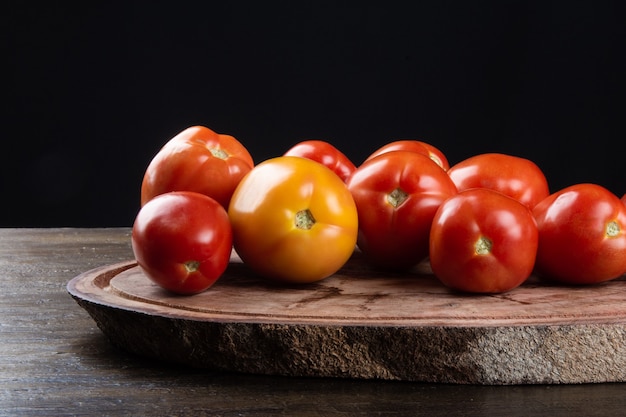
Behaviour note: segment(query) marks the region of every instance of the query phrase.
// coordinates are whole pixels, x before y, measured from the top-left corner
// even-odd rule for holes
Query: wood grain
[[[132,261],[86,272],[68,283],[68,290],[91,315],[114,343],[141,355],[172,360],[191,366],[233,371],[296,376],[339,377],[456,383],[511,384],[613,382],[626,380],[626,282],[624,278],[594,286],[574,287],[547,284],[534,278],[515,290],[499,295],[470,295],[451,292],[437,281],[425,264],[407,274],[391,274],[369,269],[358,251],[342,270],[327,279],[313,284],[293,286],[268,282],[255,276],[234,253],[226,274],[209,291],[190,297],[175,296],[154,285]]]
[[[451,416],[536,416],[557,417],[622,416],[626,407],[625,383],[615,383],[505,386],[425,383],[374,379],[286,377],[216,371],[195,368],[135,355],[110,343],[89,314],[68,295],[65,285],[76,276],[98,267],[116,264],[132,259],[129,228],[80,229],[64,228],[30,229],[0,229],[0,416],[16,417],[55,416],[256,416],[294,415],[301,416]],[[175,332],[166,319],[136,312],[138,331],[147,332],[140,326],[162,321],[163,327],[153,329],[152,335],[159,331]],[[594,363],[602,359],[598,354],[586,359]],[[518,358],[511,352],[510,361],[515,362]]]

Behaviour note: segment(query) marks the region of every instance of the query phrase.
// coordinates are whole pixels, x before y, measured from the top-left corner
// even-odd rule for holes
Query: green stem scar
[[[478,240],[475,243],[474,247],[475,249],[475,253],[478,255],[486,255],[490,253],[493,245],[492,241],[486,237],[482,236],[480,236]]]
[[[309,209],[305,209],[297,212],[295,216],[295,225],[298,229],[307,230],[311,229],[315,223],[315,219],[313,215]]]
[[[620,231],[620,226],[617,221],[610,221],[606,226],[605,231],[605,235],[608,237],[615,237],[619,235]]]
[[[396,208],[398,207],[406,201],[409,196],[405,191],[399,188],[397,188],[387,195],[387,201],[392,207]]]
[[[224,160],[228,158],[228,153],[221,149],[217,148],[209,148],[209,150],[214,157]]]
[[[185,266],[187,272],[190,273],[194,272],[198,270],[200,266],[200,262],[198,261],[190,260],[192,261],[188,261],[184,262],[184,266]]]

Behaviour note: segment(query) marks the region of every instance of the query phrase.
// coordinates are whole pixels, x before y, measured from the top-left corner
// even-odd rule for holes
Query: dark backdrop
[[[546,172],[552,191],[579,182],[598,182],[621,196],[626,190],[623,162],[626,32],[623,2],[527,1],[486,1],[376,2],[271,2],[251,1],[197,2],[193,8],[182,2],[127,2],[117,6],[107,2],[41,2],[8,1],[2,5],[3,92],[0,226],[131,226],[138,207],[140,182],[147,164],[163,143],[187,126],[199,124],[239,138],[258,162],[281,153],[300,140],[316,138],[331,141],[358,165],[372,150],[392,140],[409,138],[427,141],[440,148],[452,163],[481,152],[505,152],[532,159]]]

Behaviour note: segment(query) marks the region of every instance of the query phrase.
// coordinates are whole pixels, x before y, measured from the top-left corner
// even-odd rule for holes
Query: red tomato
[[[617,278],[626,272],[626,207],[616,195],[599,185],[586,183],[573,185],[554,193],[535,206],[533,212],[539,228],[539,245],[536,266],[537,273],[544,277],[570,284],[592,284]]]
[[[290,156],[283,156],[264,161],[251,170],[244,178],[234,192],[228,212],[233,229],[235,249],[245,264],[261,276],[272,280],[294,283],[308,283],[323,279],[331,275],[344,265],[355,249],[358,226],[357,212],[353,199],[344,182],[326,166],[306,158]]]
[[[443,169],[447,171],[450,167],[449,163],[443,152],[434,146],[426,142],[414,140],[397,140],[399,141],[394,141],[387,144],[378,149],[369,156],[366,160],[367,160],[386,152],[399,150],[416,152],[429,157]]]
[[[495,153],[485,153],[468,158],[454,165],[448,170],[448,174],[456,185],[459,191],[476,187],[493,189],[516,199],[531,208],[549,195],[549,189],[546,177],[539,167],[533,162],[527,159],[505,154]]]
[[[626,203],[626,193],[622,196],[621,200],[625,205]]]
[[[306,140],[295,145],[286,152],[283,156],[295,156],[304,157],[313,160],[326,166],[333,171],[345,182],[349,176],[353,173],[356,168],[352,161],[344,154],[331,144],[325,141],[317,140]]]
[[[406,151],[390,151],[368,160],[358,167],[347,183],[357,206],[359,225],[358,246],[372,264],[383,268],[400,270],[409,268],[427,257],[429,236],[432,219],[438,207],[443,201],[457,192],[456,188],[444,170],[428,157],[418,153]]]
[[[462,191],[445,201],[439,208],[433,220],[430,238],[430,261],[433,272],[446,286],[459,291],[477,293],[500,293],[508,291],[522,284],[532,274],[538,243],[538,231],[532,212],[520,202],[493,190],[481,188]]]
[[[193,192],[170,192],[158,196],[146,203],[138,212],[132,230],[132,247],[138,264],[150,279],[161,287],[178,294],[194,294],[206,290],[222,275],[229,263],[232,247],[232,231],[226,210],[215,200],[205,195]]]
[[[254,165],[251,156],[245,147],[232,136],[219,134],[203,126],[194,126],[184,130],[168,141],[152,160],[147,168],[142,182],[141,193],[141,205],[158,195],[172,191],[192,191],[201,193],[211,197],[227,208],[232,193],[240,180]]]

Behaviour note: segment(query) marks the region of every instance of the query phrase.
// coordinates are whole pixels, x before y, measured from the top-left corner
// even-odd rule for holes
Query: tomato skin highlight
[[[145,172],[141,187],[141,205],[158,195],[172,191],[192,191],[207,195],[218,201],[226,209],[229,203],[232,193],[240,180],[254,165],[253,159],[247,149],[234,136],[219,134],[204,126],[192,126],[182,131],[168,141],[152,159]]]
[[[261,276],[274,281],[290,283],[308,283],[318,281],[331,275],[341,268],[354,252],[358,228],[358,221],[355,203],[344,182],[328,167],[307,158],[292,156],[281,156],[264,161],[253,168],[242,180],[234,192],[228,211],[233,229],[234,247],[244,263]]]
[[[614,279],[626,273],[626,207],[616,195],[600,185],[587,183],[569,186],[554,193],[535,206],[533,212],[539,228],[539,244],[536,267],[537,274],[547,279],[575,285],[594,284]]]
[[[326,166],[334,172],[345,182],[354,171],[356,167],[352,161],[343,153],[333,145],[328,142],[320,140],[307,140],[298,143],[288,150],[283,156],[297,156],[307,158],[322,164]]]
[[[456,188],[444,170],[428,157],[419,153],[399,150],[386,152],[364,162],[353,174],[348,181],[347,185],[354,198],[358,211],[359,227],[358,246],[365,255],[368,262],[377,267],[393,270],[407,270],[428,256],[428,242],[432,219],[437,209],[442,202],[457,192]]]
[[[462,191],[445,201],[434,216],[429,245],[431,267],[436,277],[449,288],[459,291],[473,293],[500,293],[508,291],[521,285],[532,273],[538,244],[538,231],[532,212],[520,202],[494,190],[477,188]]]
[[[449,161],[442,151],[430,143],[416,140],[405,139],[403,140],[397,140],[388,143],[379,148],[367,157],[366,161],[386,152],[402,150],[403,151],[409,151],[419,153],[428,157],[443,169],[447,171],[450,167]]]
[[[549,195],[549,189],[548,182],[543,172],[535,163],[528,159],[506,154],[496,153],[485,153],[472,156],[452,166],[447,172],[460,192],[470,188],[486,188],[495,190],[516,199],[532,209],[537,203]]]
[[[226,210],[215,200],[205,195],[193,192],[169,192],[158,196],[146,203],[139,211],[134,222],[132,232],[132,247],[136,260],[148,278],[163,288],[176,294],[189,295],[204,291],[214,284],[224,272],[229,263],[232,250],[232,231]]]

